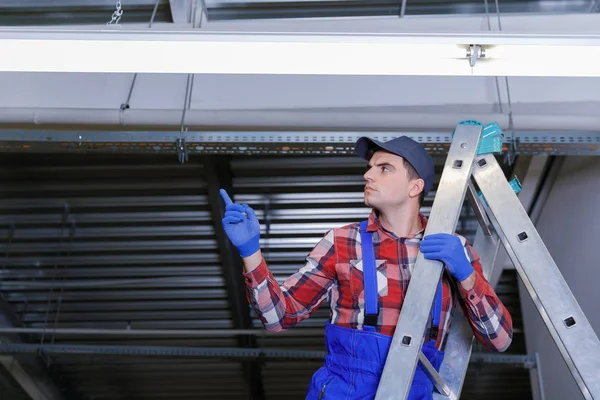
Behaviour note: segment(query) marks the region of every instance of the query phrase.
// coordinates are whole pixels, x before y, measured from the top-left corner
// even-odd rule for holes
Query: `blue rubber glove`
[[[233,203],[226,191],[221,188],[220,192],[225,204],[225,213],[222,222],[223,227],[226,234],[232,243],[238,250],[242,258],[247,257],[257,252],[260,248],[260,224],[253,209],[245,204],[241,204]]]
[[[420,243],[420,250],[426,259],[437,260],[443,262],[451,274],[460,282],[466,279],[473,273],[474,269],[466,254],[463,244],[457,236],[443,233],[427,235]]]

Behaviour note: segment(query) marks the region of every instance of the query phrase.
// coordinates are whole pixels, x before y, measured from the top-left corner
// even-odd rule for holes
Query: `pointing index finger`
[[[226,191],[224,189],[220,189],[220,193],[223,200],[225,204],[225,206],[227,206],[231,204],[233,204],[233,202],[230,198]]]

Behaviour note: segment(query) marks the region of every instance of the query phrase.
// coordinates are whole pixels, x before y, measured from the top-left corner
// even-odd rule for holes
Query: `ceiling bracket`
[[[188,151],[187,146],[185,143],[185,138],[181,137],[175,141],[175,145],[177,146],[177,159],[178,157],[180,163],[185,164],[188,160]]]
[[[185,138],[181,137],[176,139],[176,145],[179,162],[183,164],[184,163],[188,161],[188,150],[187,146],[185,142]]]
[[[485,49],[483,48],[479,45],[475,44],[476,45],[470,45],[467,49],[467,53],[466,57],[469,59],[471,67],[474,67],[478,59],[486,58],[485,57]]]

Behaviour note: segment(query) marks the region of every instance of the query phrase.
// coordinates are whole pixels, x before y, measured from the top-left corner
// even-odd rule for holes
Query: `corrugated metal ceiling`
[[[309,18],[332,17],[382,16],[400,15],[402,1],[343,0],[281,1],[245,1],[205,0],[208,20],[264,19],[269,18]],[[0,2],[0,25],[12,26],[27,25],[104,24],[109,21],[115,8],[116,0],[55,0],[51,1],[29,0],[11,0]],[[595,4],[595,0],[499,0],[500,13],[534,13],[539,14],[584,13],[591,12]],[[424,0],[407,0],[405,12],[405,16],[432,15],[449,15],[482,14],[486,12],[485,0],[450,0],[446,1]],[[156,2],[155,0],[121,0],[123,14],[120,24],[149,22]],[[159,4],[154,22],[173,22],[170,4],[168,0],[158,0]],[[491,13],[496,13],[494,1],[489,0],[488,8]]]
[[[326,1],[231,1],[207,1],[208,15],[209,19],[216,20],[280,18],[358,17],[363,16],[393,16],[401,14],[402,1],[381,1],[361,0],[339,1],[334,0]],[[553,0],[499,0],[499,9],[501,13],[583,13],[590,12],[594,0],[573,0],[569,1]],[[468,14],[486,14],[486,4],[484,0],[475,0],[471,1],[457,0],[436,1],[432,0],[407,0],[405,6],[405,16],[445,15]],[[494,1],[489,0],[488,9],[492,14],[496,12]]]

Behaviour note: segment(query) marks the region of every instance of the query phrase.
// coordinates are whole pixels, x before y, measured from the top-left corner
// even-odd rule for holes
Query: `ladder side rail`
[[[469,364],[474,340],[473,332],[470,325],[461,308],[457,305],[445,347],[445,357],[440,369],[440,375],[449,388],[450,396],[445,396],[441,393],[433,392],[433,400],[458,400],[460,396]],[[480,226],[477,231],[474,242],[473,247],[479,256],[485,278],[489,280],[492,275],[501,242],[496,232],[491,227],[491,223],[486,217],[480,220],[490,224],[487,229]],[[470,201],[477,201],[477,193],[469,194]],[[468,192],[474,191],[471,185]],[[483,211],[482,207],[478,210]]]
[[[405,298],[375,398],[377,400],[400,399],[405,400],[408,396],[417,364],[435,295],[444,267],[443,263],[433,260],[428,260],[419,252],[411,280]],[[462,207],[482,131],[481,124],[459,124],[456,129],[429,218],[425,233],[454,233]]]

